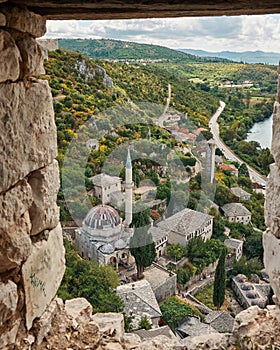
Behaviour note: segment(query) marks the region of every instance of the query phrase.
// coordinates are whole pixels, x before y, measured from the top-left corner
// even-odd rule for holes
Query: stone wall
[[[59,169],[55,158],[57,154],[56,131],[51,93],[47,82],[36,78],[44,72],[42,48],[36,43],[36,38],[42,36],[46,31],[45,21],[42,17],[26,10],[14,7],[7,9],[0,7],[0,158],[0,275],[0,349],[14,348],[14,343],[21,350],[23,340],[27,335],[27,330],[30,330],[29,335],[33,334],[33,322],[35,318],[40,317],[55,296],[64,272],[64,252],[61,228],[59,222],[59,211],[55,201],[59,187]]]

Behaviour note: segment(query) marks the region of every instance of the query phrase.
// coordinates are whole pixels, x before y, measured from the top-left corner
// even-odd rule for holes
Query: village
[[[209,242],[208,250],[215,250],[212,247],[214,222],[218,216],[229,223],[224,228],[222,245],[226,246],[226,271],[229,276],[235,263],[241,261],[246,235],[242,234],[237,238],[230,226],[236,224],[252,228],[252,214],[243,203],[250,201],[252,194],[237,185],[230,188],[234,200],[220,206],[209,199],[204,211],[193,210],[187,207],[174,207],[167,217],[159,214],[166,212],[167,206],[166,199],[157,199],[154,194],[159,187],[151,181],[142,181],[137,188],[133,180],[133,164],[137,164],[131,156],[134,150],[132,145],[128,150],[125,164],[125,179],[104,173],[91,177],[93,188],[91,194],[101,202],[89,211],[81,225],[72,236],[75,247],[82,258],[112,267],[118,272],[119,282],[116,292],[123,300],[125,315],[131,319],[131,328],[143,339],[161,334],[183,338],[215,332],[232,332],[235,314],[253,305],[263,308],[269,303],[270,287],[267,275],[262,269],[261,279],[256,273],[249,276],[239,273],[231,278],[226,290],[226,308],[210,308],[196,297],[199,293],[203,294],[213,283],[220,254],[216,254],[209,264],[197,268],[199,259],[191,257],[190,253],[176,254],[176,250],[186,252],[190,243],[197,240],[202,244]],[[173,135],[180,141],[186,142],[179,149],[188,152],[195,148],[193,153],[200,154],[190,172],[188,181],[202,171],[208,183],[215,183],[216,172],[224,172],[233,177],[238,177],[238,167],[233,164],[225,163],[222,156],[216,154],[213,141],[202,140],[199,145],[191,149],[186,143],[194,145],[194,140],[203,130],[198,129],[192,134],[179,129],[176,123],[182,117],[170,115],[169,120]],[[139,279],[136,263],[130,248],[130,240],[133,235],[132,221],[133,210],[137,204],[142,203],[152,214],[148,231],[152,238],[156,253],[156,259],[150,266],[144,269],[143,278]],[[173,333],[167,324],[163,326],[161,307],[162,303],[173,298],[196,309],[201,315],[190,315],[172,324]],[[164,177],[166,170],[163,166],[153,168]],[[137,330],[144,319],[149,326],[145,329]],[[258,192],[263,190],[255,187],[252,192]],[[161,177],[159,183],[165,180]],[[184,131],[184,140],[181,139]]]

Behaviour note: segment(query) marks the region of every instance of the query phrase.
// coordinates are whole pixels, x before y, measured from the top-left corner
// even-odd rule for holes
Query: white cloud
[[[184,48],[203,49],[211,51],[231,50],[235,51],[258,50],[280,52],[280,42],[279,38],[280,26],[280,15],[263,15],[265,16],[208,17],[204,17],[165,19],[156,19],[89,21],[47,21],[47,37],[72,38],[106,38],[133,41],[167,46],[173,48]]]

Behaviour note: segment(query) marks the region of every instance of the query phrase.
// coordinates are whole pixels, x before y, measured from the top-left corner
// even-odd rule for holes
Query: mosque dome
[[[101,246],[100,251],[104,254],[110,254],[114,252],[114,248],[111,244],[107,243],[108,244],[103,244],[105,245]]]
[[[126,247],[126,242],[122,239],[120,239],[116,241],[114,245],[115,247],[115,249],[122,249]]]
[[[84,220],[84,224],[89,228],[94,229],[107,229],[114,228],[120,224],[120,217],[117,211],[113,208],[107,205],[100,205],[93,207],[88,213]]]

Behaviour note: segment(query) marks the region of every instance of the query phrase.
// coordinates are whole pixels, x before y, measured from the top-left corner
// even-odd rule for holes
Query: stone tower
[[[215,153],[216,145],[214,140],[212,139],[210,139],[207,143],[206,154],[205,171],[207,179],[210,183],[213,183],[214,182],[215,174]]]
[[[128,148],[127,158],[125,168],[126,168],[125,173],[125,226],[128,227],[132,221],[132,192],[133,188],[132,173],[132,165],[131,160],[130,151]]]

